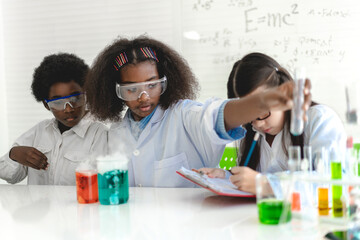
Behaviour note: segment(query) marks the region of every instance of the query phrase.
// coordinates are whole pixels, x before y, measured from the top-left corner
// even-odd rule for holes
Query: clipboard
[[[225,196],[238,197],[253,198],[257,196],[254,194],[238,190],[236,186],[231,183],[228,179],[216,178],[210,178],[206,175],[201,174],[183,167],[180,170],[176,171],[176,173],[188,180],[214,193],[220,195]]]

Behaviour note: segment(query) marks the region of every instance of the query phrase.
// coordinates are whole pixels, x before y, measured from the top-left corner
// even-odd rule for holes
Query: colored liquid
[[[319,211],[319,215],[324,216],[328,215],[329,213],[329,209],[328,192],[328,188],[318,188],[318,201]]]
[[[337,185],[333,185],[332,188],[332,202],[333,216],[336,217],[342,217],[343,215],[343,205],[341,200],[342,194],[342,186]],[[331,162],[331,178],[334,179],[341,179],[342,177],[342,171],[341,162]]]
[[[97,174],[94,172],[86,172],[84,173],[76,172],[76,179],[77,195],[77,199],[79,203],[93,203],[98,202],[98,183]]]
[[[266,199],[261,201],[256,205],[258,205],[259,221],[264,224],[278,224],[280,220],[280,219],[285,222],[289,222],[291,219],[291,207],[290,203],[288,203],[284,204],[282,200],[272,199]],[[281,219],[283,211],[286,211],[285,216]]]
[[[127,170],[113,170],[104,173],[103,175],[99,173],[98,174],[99,196],[100,203],[104,205],[111,205],[125,203],[128,201],[129,195],[128,172]]]
[[[337,185],[333,185],[332,188],[332,192],[333,196],[332,201],[333,209],[333,213],[334,217],[342,217],[343,215],[343,204],[341,199],[342,193],[342,186]]]
[[[299,192],[296,192],[292,193],[291,209],[293,211],[300,211],[301,209],[300,194]]]
[[[341,162],[331,162],[331,179],[341,179],[342,177],[342,171]]]

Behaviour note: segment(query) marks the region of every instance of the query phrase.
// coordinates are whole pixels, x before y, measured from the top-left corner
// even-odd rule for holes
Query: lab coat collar
[[[92,122],[88,113],[87,114],[86,113],[82,119],[81,119],[79,123],[70,129],[71,130],[75,132],[79,137],[84,138],[86,133]]]
[[[110,128],[111,130],[120,131],[120,129],[127,128],[129,132],[133,138],[137,143],[138,144],[140,144],[147,138],[151,131],[152,126],[157,123],[161,121],[164,117],[166,113],[167,110],[165,110],[160,106],[159,105],[156,109],[154,114],[140,135],[138,140],[135,140],[135,139],[130,132],[130,125],[129,113],[130,109],[128,109],[124,116],[123,120],[119,122],[113,123]]]
[[[164,110],[161,106],[158,106],[152,118],[149,122],[149,123],[154,124],[160,121],[164,118],[165,114],[165,113],[167,110],[168,109]]]
[[[77,125],[76,125],[67,131],[72,131],[79,136],[79,137],[84,138],[85,135],[92,122],[90,117],[89,115],[91,114],[87,113],[86,113]],[[52,127],[56,130],[59,131],[58,124],[58,120],[57,122],[56,118],[54,118],[45,125],[46,129],[48,127]]]
[[[164,118],[166,110],[165,110],[160,106],[159,105],[156,109],[154,114],[147,125],[151,124],[151,125],[156,123],[160,121]],[[116,123],[112,124],[111,128],[114,129],[119,128],[123,128],[130,127],[130,118],[129,120],[130,109],[128,109],[124,116],[124,118],[125,119],[121,120],[125,122],[121,124],[121,122]],[[146,125],[145,130],[147,127]]]

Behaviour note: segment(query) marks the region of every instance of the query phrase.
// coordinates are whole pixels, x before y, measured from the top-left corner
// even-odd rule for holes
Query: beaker
[[[290,200],[291,182],[287,174],[286,178],[280,177],[276,175],[272,174],[258,174],[256,177],[256,197],[258,210],[258,214],[260,223],[267,224],[276,224],[289,222],[291,219],[291,205]]]
[[[81,203],[93,203],[98,202],[98,185],[97,172],[94,166],[93,166],[87,161],[88,162],[83,162],[79,164],[75,171],[76,178],[77,198],[78,202]]]
[[[97,159],[98,179],[99,199],[100,203],[104,205],[112,205],[126,203],[129,197],[128,169],[128,161],[125,156],[121,155],[114,155],[110,156],[102,157]]]

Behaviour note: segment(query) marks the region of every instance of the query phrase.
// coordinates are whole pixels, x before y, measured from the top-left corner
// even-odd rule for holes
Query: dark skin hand
[[[239,99],[229,101],[225,106],[224,113],[224,120],[226,131],[237,127],[244,124],[251,122],[259,116],[263,115],[271,111],[285,111],[290,109],[294,106],[292,101],[294,82],[288,82],[283,84],[278,87],[271,88],[266,90],[261,93],[256,94],[243,97]],[[304,90],[304,103],[302,107],[304,111],[308,109],[311,103],[311,84],[310,80],[306,79]],[[305,111],[303,116],[305,122],[307,119]]]
[[[31,147],[23,146],[18,146],[14,147],[10,150],[9,157],[13,160],[25,166],[27,166],[38,170],[42,169],[46,170],[48,166],[47,157],[41,152],[35,148]]]

